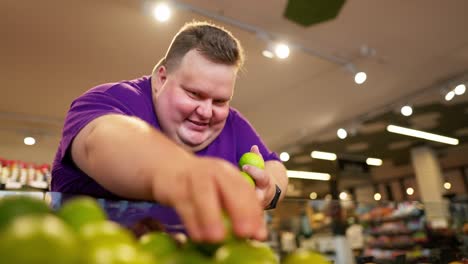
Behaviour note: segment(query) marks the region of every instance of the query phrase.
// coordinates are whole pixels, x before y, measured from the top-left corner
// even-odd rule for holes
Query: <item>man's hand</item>
[[[267,174],[267,171],[250,165],[244,165],[242,169],[246,172],[255,180],[256,186],[256,190],[257,196],[260,201],[263,208],[267,207],[269,205],[275,194],[275,182],[274,178]],[[257,145],[252,146],[250,151],[262,157]]]
[[[192,240],[215,242],[221,241],[229,230],[224,230],[223,217],[223,211],[227,212],[232,222],[233,231],[236,236],[261,240],[266,238],[267,233],[263,219],[263,205],[258,200],[254,191],[241,175],[238,169],[226,161],[215,158],[199,157],[193,156],[185,163],[180,165],[171,176],[163,177],[154,177],[152,185],[155,200],[174,207],[181,218]]]

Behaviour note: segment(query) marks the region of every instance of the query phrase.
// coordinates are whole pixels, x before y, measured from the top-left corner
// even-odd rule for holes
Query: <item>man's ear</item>
[[[160,66],[156,71],[153,77],[152,84],[153,91],[156,93],[164,84],[167,79],[167,70],[165,66]]]
[[[167,78],[167,70],[165,66],[160,66],[157,71],[157,79],[160,85],[163,85],[165,82]]]

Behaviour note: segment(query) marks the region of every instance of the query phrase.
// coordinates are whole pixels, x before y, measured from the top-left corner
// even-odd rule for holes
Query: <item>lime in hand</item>
[[[249,165],[262,169],[264,169],[264,162],[263,158],[259,155],[255,153],[251,152],[246,152],[248,153],[243,154],[240,159],[239,162],[239,166],[242,171],[243,169],[244,164],[245,165]],[[253,186],[255,186],[255,182],[253,178],[247,173],[244,171],[240,172],[244,178],[248,180],[249,183]]]

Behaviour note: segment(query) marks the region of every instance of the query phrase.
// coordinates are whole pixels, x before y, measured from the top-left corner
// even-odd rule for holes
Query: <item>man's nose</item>
[[[212,101],[211,99],[207,99],[200,102],[200,103],[196,110],[197,114],[198,114],[205,119],[208,119],[212,117],[212,110],[213,112],[212,105]]]

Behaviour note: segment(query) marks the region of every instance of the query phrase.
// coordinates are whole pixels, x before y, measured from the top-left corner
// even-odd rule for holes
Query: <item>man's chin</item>
[[[180,138],[180,140],[182,143],[182,144],[195,151],[197,151],[203,148],[207,145],[207,140],[197,140],[184,138]]]

